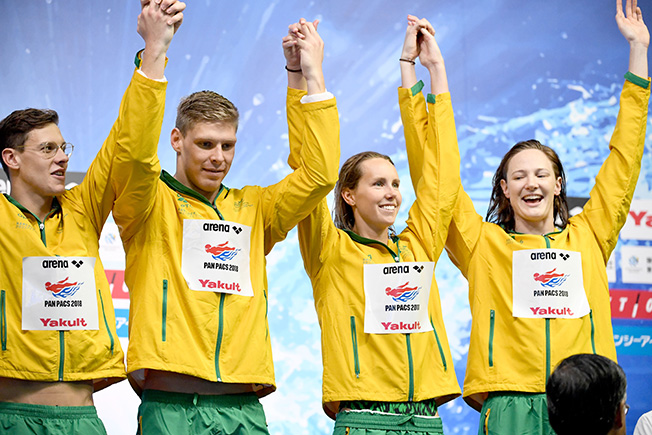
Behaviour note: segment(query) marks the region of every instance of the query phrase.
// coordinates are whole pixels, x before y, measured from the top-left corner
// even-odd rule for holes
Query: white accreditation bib
[[[97,297],[97,289],[95,283],[94,268],[96,259],[92,257],[24,257],[23,261],[22,310],[22,330],[99,330],[99,323]]]
[[[206,291],[247,296],[253,296],[249,265],[250,259],[250,249],[251,227],[233,222],[218,220],[204,220],[184,219],[182,258],[182,273],[190,289],[198,291]]]
[[[577,252],[557,249],[516,250],[513,254],[513,262],[512,266],[513,276],[512,282],[513,290],[513,316],[527,318],[580,318],[588,314],[590,309],[583,284],[581,253]]]
[[[364,324],[364,332],[378,334],[403,333],[412,333],[432,331],[432,326],[429,319],[428,308],[429,295],[434,271],[434,262],[403,262],[384,264],[364,264],[364,271],[365,313]]]

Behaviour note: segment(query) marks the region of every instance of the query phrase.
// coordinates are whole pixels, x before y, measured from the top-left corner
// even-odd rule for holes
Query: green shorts
[[[71,435],[75,434],[86,435],[106,435],[106,430],[96,411],[95,406],[74,406],[68,407],[25,404],[20,403],[0,402],[0,433],[10,435]]]
[[[525,435],[556,435],[549,423],[546,397],[545,393],[494,392],[492,392],[484,402],[482,407],[478,435],[520,434]]]
[[[443,435],[443,426],[440,418],[436,416],[437,408],[434,399],[422,402],[395,403],[391,402],[344,402],[342,407],[353,409],[349,411],[340,411],[337,415],[335,424],[334,435]]]
[[[255,393],[219,395],[206,395],[175,393],[153,390],[144,390],[142,396],[142,401],[138,411],[138,435],[196,435],[206,434],[269,435],[263,408]]]

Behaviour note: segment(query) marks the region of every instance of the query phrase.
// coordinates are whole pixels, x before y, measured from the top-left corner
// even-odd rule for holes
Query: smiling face
[[[346,202],[352,208],[355,221],[353,231],[366,238],[387,242],[387,232],[390,226],[394,224],[402,199],[399,189],[400,181],[396,169],[393,164],[383,158],[372,158],[359,163],[362,175],[354,189],[343,189],[342,196]]]
[[[223,180],[229,170],[234,157],[236,138],[236,128],[234,124],[223,122],[213,123],[201,122],[194,125],[184,136],[179,129],[175,128],[171,134],[171,140],[172,146],[177,153],[177,166],[175,178],[183,184],[204,196],[212,203],[217,195]]]
[[[526,149],[519,152],[512,157],[507,165],[506,178],[500,181],[503,193],[509,201],[514,214],[514,230],[521,233],[538,234],[546,234],[554,231],[554,202],[555,196],[561,194],[562,178],[555,175],[552,163],[548,157],[541,151],[536,149]]]
[[[59,147],[53,157],[48,157],[40,150],[44,147],[60,146],[65,142],[57,125],[51,122],[40,128],[34,129],[29,132],[23,145],[18,149],[6,148],[3,152],[3,159],[11,171],[12,195],[15,189],[19,196],[27,195],[37,197],[43,200],[50,200],[55,196],[61,194],[65,191],[65,175],[69,159]],[[21,201],[32,202],[26,198]]]

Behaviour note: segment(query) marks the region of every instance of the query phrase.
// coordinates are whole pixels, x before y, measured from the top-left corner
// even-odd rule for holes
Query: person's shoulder
[[[652,409],[642,415],[638,420],[635,427],[634,431],[634,435],[652,435]]]

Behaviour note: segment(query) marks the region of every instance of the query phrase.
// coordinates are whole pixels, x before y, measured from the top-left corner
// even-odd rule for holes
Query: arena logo
[[[213,259],[217,261],[229,261],[233,259],[238,253],[241,249],[233,247],[228,246],[229,242],[228,241],[221,244],[214,246],[206,243],[205,248],[206,253],[210,254]]]
[[[559,273],[555,273],[556,268],[541,274],[537,273],[534,273],[533,277],[535,281],[540,282],[543,287],[550,288],[558,287],[562,285],[570,276],[569,274]]]

